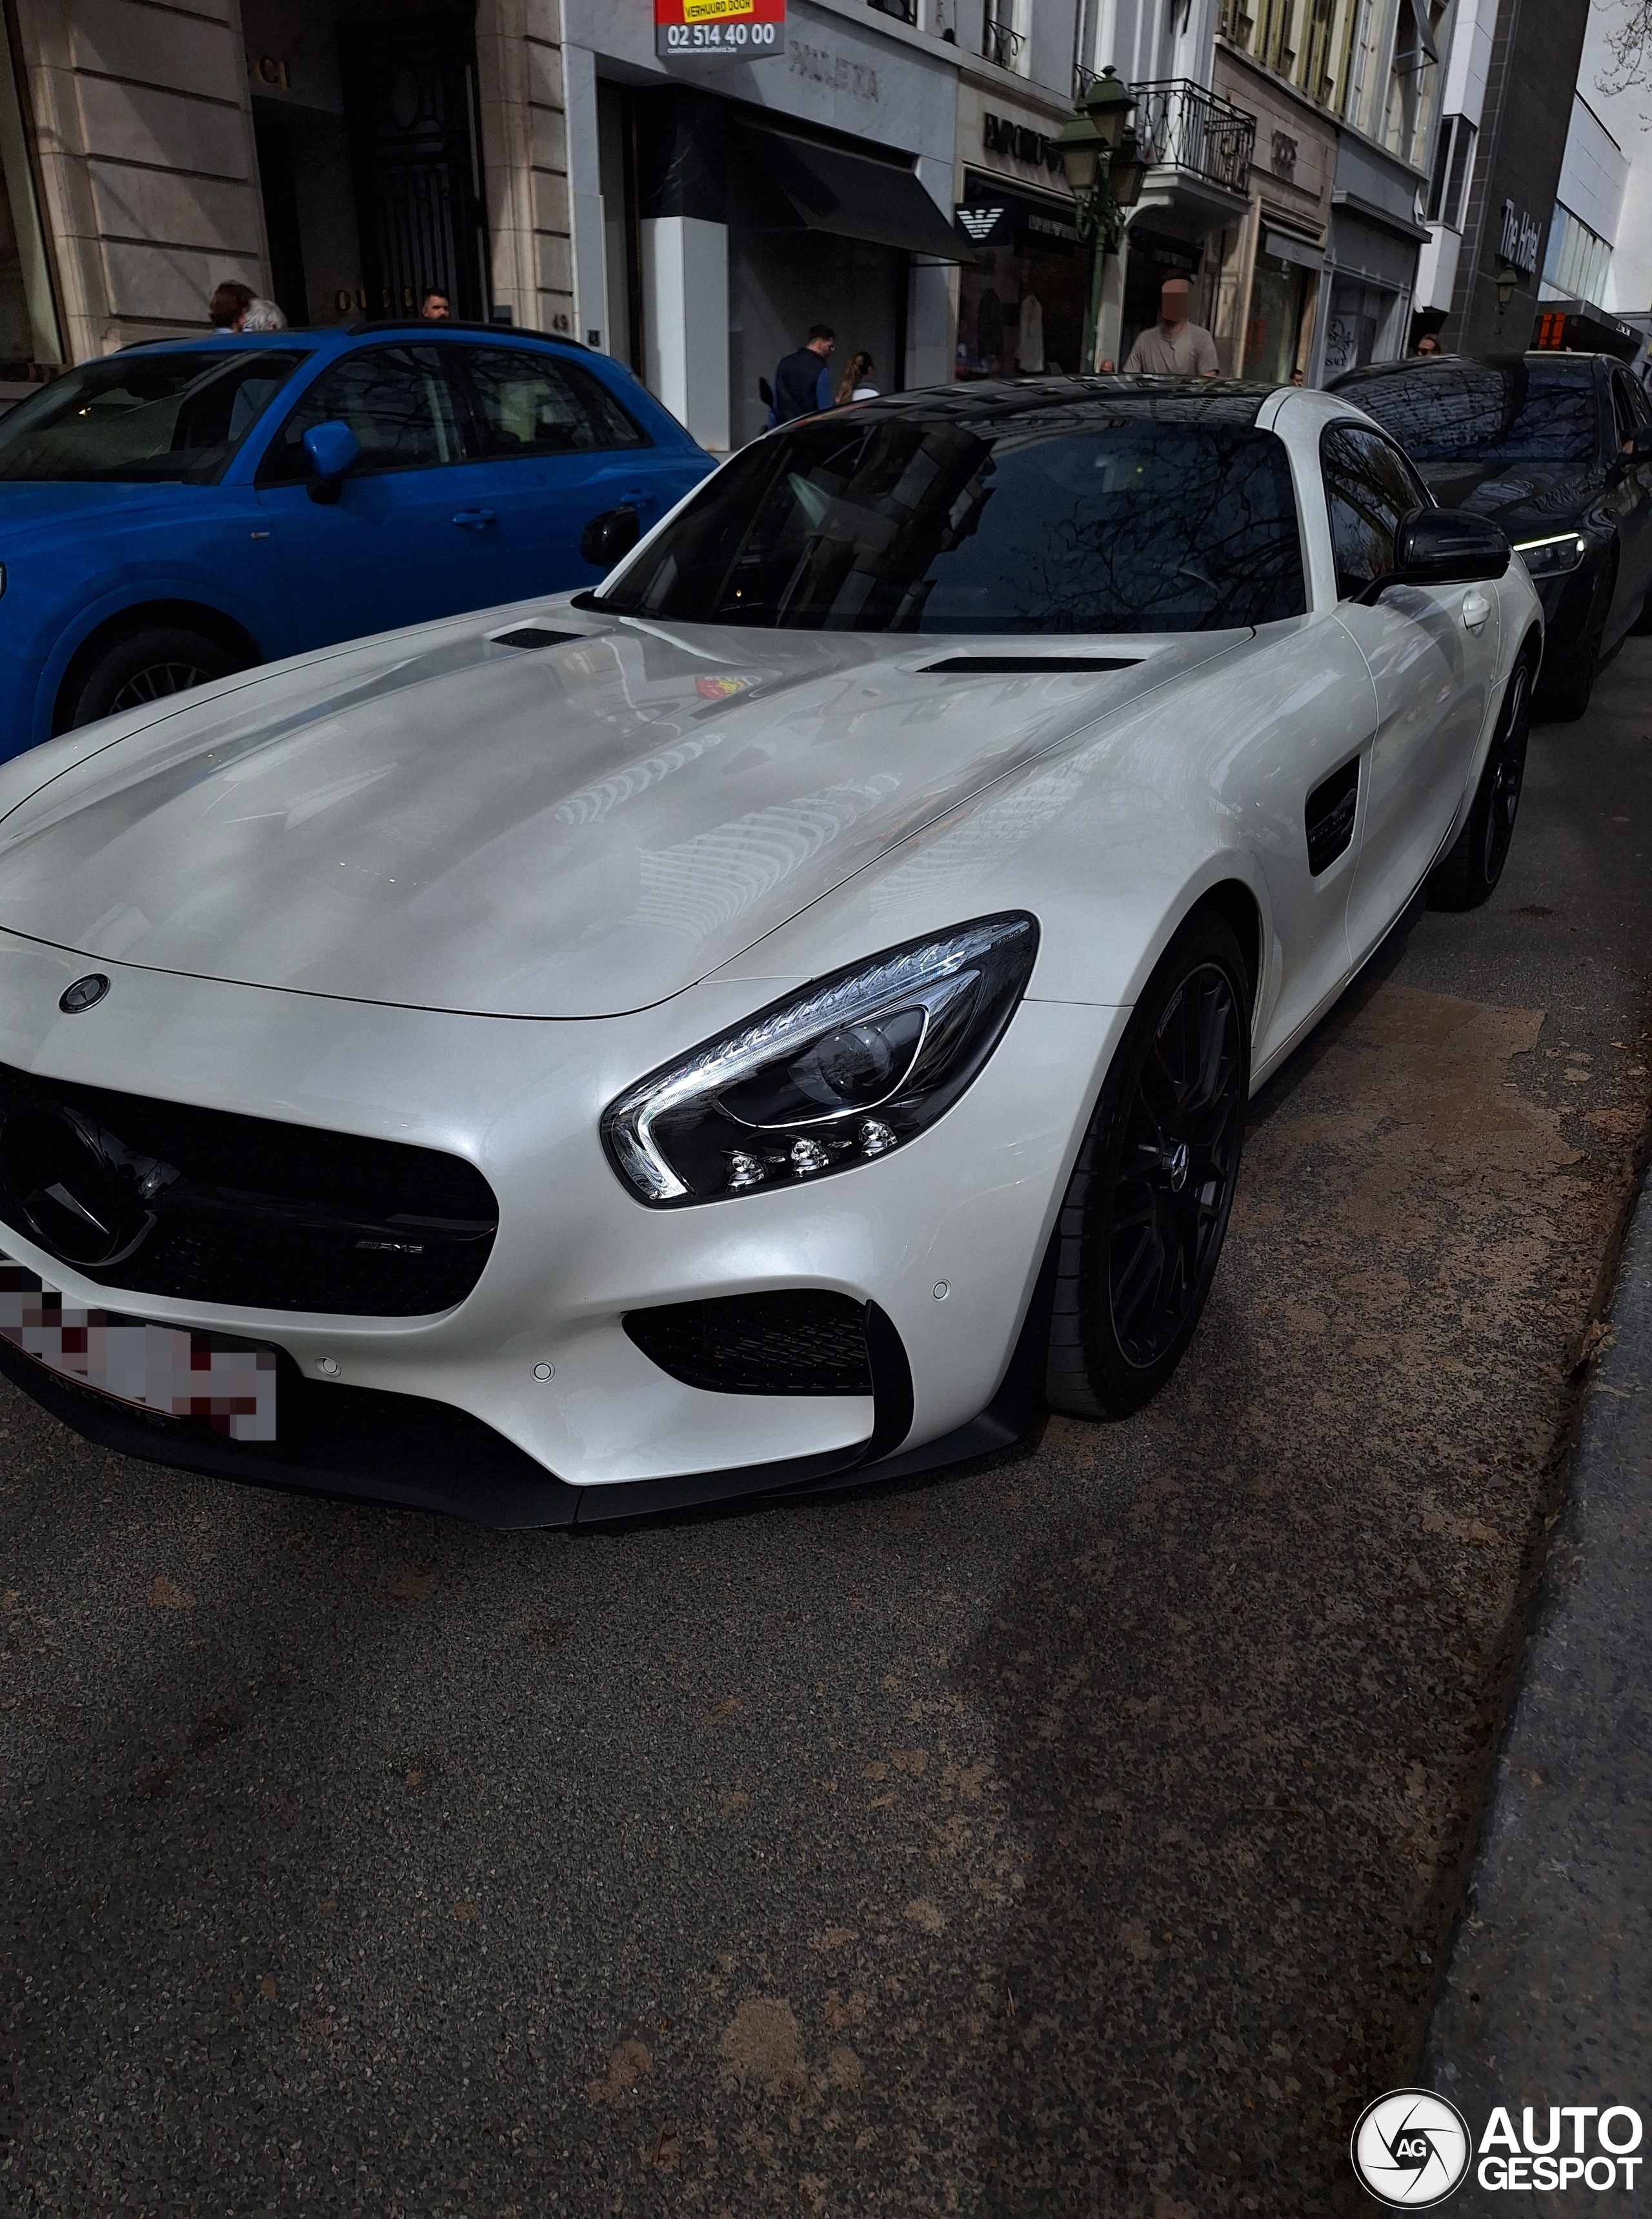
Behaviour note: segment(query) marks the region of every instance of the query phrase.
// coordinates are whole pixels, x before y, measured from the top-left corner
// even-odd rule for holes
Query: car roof
[[[219,331],[190,333],[173,339],[134,340],[115,351],[186,351],[207,346],[264,350],[295,344],[311,351],[340,346],[365,339],[416,335],[424,340],[448,334],[485,334],[494,340],[529,340],[582,354],[595,351],[568,334],[546,333],[534,328],[481,320],[449,319],[430,321],[411,316],[326,326],[289,326],[280,331],[254,333]]]
[[[1280,389],[1271,385],[1230,379],[1146,376],[1034,375],[1018,378],[975,381],[886,395],[831,410],[830,415],[884,420],[915,413],[957,424],[992,424],[1004,428],[1019,420],[1037,420],[1043,426],[1066,413],[1089,424],[1143,418],[1188,422],[1202,417],[1232,424],[1252,425],[1264,402]]]
[[[1513,367],[1514,364],[1577,365],[1594,369],[1617,366],[1619,358],[1603,352],[1545,349],[1534,349],[1502,357],[1478,357],[1465,354],[1415,356],[1361,365],[1341,374],[1325,389],[1340,392],[1400,375],[1423,373],[1430,376],[1449,369],[1497,372]]]

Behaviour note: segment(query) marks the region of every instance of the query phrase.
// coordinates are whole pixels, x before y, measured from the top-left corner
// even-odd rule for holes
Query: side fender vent
[[[1306,833],[1310,874],[1320,876],[1349,847],[1353,835],[1357,810],[1359,765],[1357,756],[1315,787],[1307,796],[1305,806]]]

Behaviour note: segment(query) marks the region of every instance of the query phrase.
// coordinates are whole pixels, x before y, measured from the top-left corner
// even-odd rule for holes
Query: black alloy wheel
[[[132,631],[109,642],[78,678],[59,705],[59,730],[78,728],[104,717],[153,702],[245,667],[247,659],[220,641],[186,625],[165,625]]]
[[[1140,999],[1085,1135],[1060,1213],[1046,1390],[1050,1407],[1070,1416],[1122,1417],[1146,1402],[1170,1377],[1196,1331],[1219,1260],[1237,1182],[1249,1085],[1250,999],[1244,961],[1232,930],[1220,917],[1196,917],[1177,935]]]
[[[1523,785],[1529,737],[1531,704],[1530,663],[1524,653],[1511,673],[1499,722],[1474,800],[1456,842],[1428,879],[1428,905],[1438,910],[1464,911],[1482,905],[1499,883],[1509,853]]]

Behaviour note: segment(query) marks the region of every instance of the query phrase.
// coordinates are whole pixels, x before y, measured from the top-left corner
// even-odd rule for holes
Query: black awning
[[[976,251],[960,236],[910,171],[797,139],[777,131],[749,127],[743,134],[750,154],[761,165],[765,185],[772,192],[777,188],[804,227],[951,262],[968,263]]]

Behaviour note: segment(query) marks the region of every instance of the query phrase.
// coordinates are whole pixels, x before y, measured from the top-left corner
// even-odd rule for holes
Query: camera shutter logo
[[[1365,2107],[1351,2136],[1351,2154],[1355,2173],[1363,2187],[1382,2203],[1394,2210],[1423,2210],[1442,2203],[1456,2191],[1469,2172],[1474,2148],[1465,2118],[1451,2103],[1429,2091],[1413,2088],[1389,2092]]]

